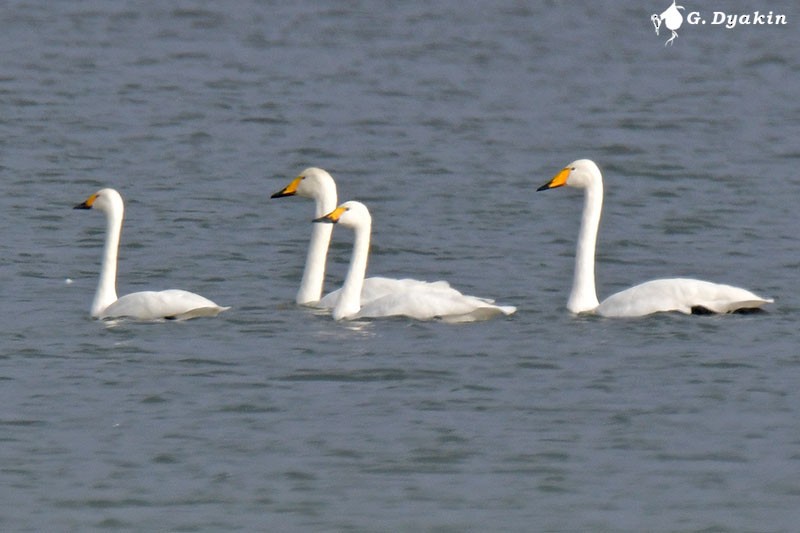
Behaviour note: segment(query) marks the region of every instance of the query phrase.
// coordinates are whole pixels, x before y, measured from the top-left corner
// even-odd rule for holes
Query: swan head
[[[279,191],[271,195],[271,198],[278,198],[296,195],[302,197],[315,199],[320,197],[328,191],[332,189],[335,195],[335,182],[329,173],[321,168],[313,167],[309,167],[296,177],[285,187]]]
[[[602,181],[602,176],[599,168],[592,160],[586,159],[581,159],[572,162],[560,171],[548,182],[537,189],[539,191],[565,186],[580,188],[588,188]]]
[[[122,198],[116,190],[109,188],[104,188],[91,195],[82,203],[75,206],[74,209],[97,209],[108,215],[115,214],[121,214],[124,208]]]
[[[327,223],[340,224],[345,227],[354,228],[360,227],[371,224],[371,216],[366,206],[360,202],[354,201],[349,201],[344,203],[329,213],[323,216],[313,220],[313,222],[320,223]]]

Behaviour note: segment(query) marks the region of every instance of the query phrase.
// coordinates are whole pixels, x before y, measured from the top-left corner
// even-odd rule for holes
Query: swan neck
[[[355,315],[360,311],[361,294],[366,273],[370,242],[371,225],[368,223],[355,228],[355,235],[351,259],[340,297],[333,311],[333,317],[337,320]]]
[[[296,303],[300,305],[308,305],[319,301],[322,296],[326,264],[326,258],[331,238],[333,228],[333,224],[312,224],[312,231],[304,269],[299,290],[296,296]],[[337,204],[337,197],[335,187],[326,187],[315,200],[315,218],[319,218],[334,210]]]
[[[99,279],[91,309],[91,316],[97,317],[111,304],[117,300],[116,283],[118,250],[123,219],[123,212],[120,208],[119,212],[114,212],[107,214],[107,226]]]
[[[599,306],[595,284],[595,265],[596,243],[601,215],[603,196],[603,181],[597,180],[585,189],[583,211],[576,252],[574,277],[572,289],[567,306],[570,311],[577,313],[594,310]]]
[[[301,283],[296,298],[297,304],[304,305],[311,304],[320,300],[322,295],[326,263],[326,258],[333,228],[333,224],[313,224],[311,237]]]

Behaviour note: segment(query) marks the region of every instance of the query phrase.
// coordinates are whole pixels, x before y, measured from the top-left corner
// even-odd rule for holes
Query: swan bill
[[[566,185],[568,178],[573,168],[567,166],[558,173],[547,183],[538,188],[537,191],[541,191],[559,187]]]
[[[91,209],[94,203],[97,198],[97,194],[93,194],[83,202],[79,204],[74,206],[73,209]]]
[[[312,220],[312,222],[319,223],[337,223],[343,214],[348,211],[348,207],[343,205],[338,207],[328,214],[318,218]]]
[[[279,198],[283,197],[292,196],[296,194],[300,182],[304,179],[303,175],[297,177],[284,188],[281,190],[271,195],[271,198]]]

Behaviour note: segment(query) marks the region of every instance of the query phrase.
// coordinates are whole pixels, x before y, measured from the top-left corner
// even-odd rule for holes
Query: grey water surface
[[[0,292],[2,304],[0,359],[0,531],[627,531],[792,532],[800,521],[800,379],[799,318],[800,11],[794,1],[685,3],[686,13],[773,11],[787,15],[787,25],[683,25],[670,47],[649,20],[670,2],[455,2],[77,1],[9,0],[0,9]],[[462,291],[519,307],[514,316],[465,326],[391,319],[344,323],[294,304],[313,216],[310,200],[268,198],[309,165],[327,168],[338,181],[340,200],[359,199],[373,211],[372,275],[449,281]],[[606,204],[598,245],[597,285],[601,297],[653,277],[688,276],[739,285],[776,300],[767,314],[700,317],[665,315],[623,321],[571,315],[566,309],[582,201],[577,190],[534,191],[568,162],[582,157],[594,158],[605,172]],[[120,256],[118,292],[183,287],[233,308],[217,318],[152,324],[94,322],[88,317],[105,232],[102,214],[70,208],[106,185],[121,190],[127,209]],[[337,288],[346,270],[353,235],[336,228],[325,287]]]

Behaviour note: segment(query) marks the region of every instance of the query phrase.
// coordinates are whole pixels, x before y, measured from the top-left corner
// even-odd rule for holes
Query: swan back
[[[183,290],[172,289],[161,291],[142,291],[122,296],[102,311],[97,318],[128,318],[146,321],[162,319],[170,319],[183,320],[198,317],[212,317],[231,308],[220,306],[205,297]]]
[[[420,320],[441,319],[448,322],[468,322],[485,320],[501,314],[508,315],[513,314],[517,309],[512,306],[498,306],[491,300],[462,294],[444,281],[428,282],[411,279],[389,280],[384,283],[393,285],[380,296],[368,302],[362,302],[362,306],[354,318],[365,318],[391,316],[404,316]]]
[[[609,296],[597,307],[596,312],[602,316],[615,317],[638,317],[660,312],[678,312],[686,314],[699,313],[729,313],[746,309],[755,309],[774,301],[759,296],[745,289],[729,285],[694,279],[677,278],[651,280]]]

